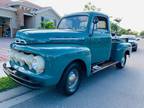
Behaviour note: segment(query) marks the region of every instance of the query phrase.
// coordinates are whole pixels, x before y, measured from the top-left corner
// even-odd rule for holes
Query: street
[[[64,96],[56,91],[56,90],[52,88],[50,89],[39,91],[32,91],[31,93],[22,95],[15,98],[2,103],[0,103],[0,107],[7,105],[11,106],[11,108],[143,108],[144,106],[144,68],[143,64],[144,58],[144,40],[139,41],[139,47],[137,52],[133,52],[130,58],[127,59],[127,64],[125,68],[121,70],[120,69],[116,69],[114,66],[107,69],[103,71],[97,73],[93,76],[84,80],[81,85],[79,90],[73,95],[69,97]],[[36,93],[39,92],[41,93]]]

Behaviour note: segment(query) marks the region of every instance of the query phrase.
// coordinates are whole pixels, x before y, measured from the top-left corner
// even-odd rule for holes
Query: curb
[[[0,103],[4,103],[2,102],[7,101],[16,97],[23,95],[32,91],[32,89],[29,89],[25,87],[21,86],[19,87],[17,87],[13,89],[11,89],[7,91],[1,92],[0,95]]]
[[[44,90],[35,90],[22,95],[16,97],[9,100],[5,101],[1,103],[0,104],[0,108],[9,108],[18,104],[25,102],[25,101],[35,97],[48,91],[47,89],[42,89]]]

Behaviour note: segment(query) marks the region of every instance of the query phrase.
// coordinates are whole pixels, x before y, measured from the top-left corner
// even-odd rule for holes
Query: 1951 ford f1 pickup
[[[56,85],[59,90],[63,91],[67,95],[71,95],[76,92],[80,85],[81,79],[84,76],[90,76],[99,71],[115,64],[117,68],[121,68],[125,67],[127,55],[130,55],[131,51],[131,45],[119,39],[112,39],[110,28],[110,24],[109,17],[101,13],[93,12],[80,12],[82,13],[77,13],[65,16],[60,21],[57,27],[57,29],[53,30],[35,30],[29,29],[21,30],[17,32],[15,40],[10,46],[11,49],[10,54],[9,61],[3,64],[4,72],[14,80],[19,83],[25,86],[32,88],[37,88],[47,86],[51,86]]]

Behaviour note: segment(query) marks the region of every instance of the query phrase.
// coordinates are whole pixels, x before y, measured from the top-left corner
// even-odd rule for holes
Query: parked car
[[[31,30],[33,29],[25,30],[21,30],[17,32],[15,40],[11,45],[10,60],[2,66],[4,67],[4,72],[14,80],[19,83],[25,86],[32,88],[44,87],[57,85],[55,86],[66,95],[71,95],[77,91],[81,83],[82,77],[88,77],[99,71],[100,71],[110,66],[114,65],[118,68],[124,68],[127,60],[127,55],[131,55],[131,44],[116,39],[112,39],[110,28],[110,24],[109,17],[101,13],[93,12],[80,12],[82,13],[77,13],[66,16],[61,19],[56,30]]]
[[[138,47],[138,42],[136,41],[138,41],[136,37],[137,36],[131,35],[123,35],[119,38],[123,39],[127,39],[128,42],[131,43],[132,47],[132,51],[137,51]]]
[[[139,41],[142,39],[139,37],[137,37],[136,40]]]

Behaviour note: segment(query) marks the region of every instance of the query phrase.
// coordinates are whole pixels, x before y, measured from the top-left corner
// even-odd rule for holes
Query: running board
[[[119,62],[107,62],[105,63],[100,65],[96,65],[92,66],[91,72],[94,74],[95,73],[105,69],[109,67],[117,64]]]

